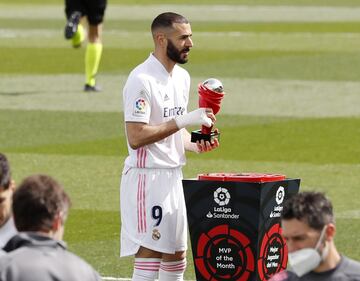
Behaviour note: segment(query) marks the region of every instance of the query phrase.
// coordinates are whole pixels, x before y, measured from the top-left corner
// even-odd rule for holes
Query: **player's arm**
[[[167,122],[156,125],[150,125],[145,123],[139,122],[134,122],[126,121],[126,130],[129,144],[132,149],[136,149],[145,145],[154,143],[163,139],[171,135],[181,129],[187,126],[198,125],[204,125],[210,127],[212,126],[213,122],[215,122],[215,117],[211,110],[204,108],[200,108],[193,111],[177,117]]]
[[[145,145],[154,143],[163,139],[178,131],[179,129],[174,119],[169,121],[155,126],[144,123],[134,122],[126,122],[126,128],[128,140],[129,144],[132,149],[136,149],[141,147]]]
[[[212,150],[218,147],[219,145],[219,143],[217,139],[215,139],[211,142],[206,141],[205,143],[203,140],[201,142],[197,141],[196,143],[191,142],[191,135],[186,129],[182,129],[182,133],[184,146],[186,150],[191,151],[198,153],[207,152]]]

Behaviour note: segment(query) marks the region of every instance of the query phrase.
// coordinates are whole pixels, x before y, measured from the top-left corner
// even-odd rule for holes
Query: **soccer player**
[[[198,153],[210,151],[219,146],[219,141],[191,143],[190,138],[190,133],[184,128],[191,125],[203,125],[210,127],[216,121],[211,109],[201,108],[188,113],[187,108],[189,98],[190,78],[188,72],[178,65],[188,62],[189,51],[193,47],[191,26],[186,18],[176,13],[168,12],[158,15],[153,21],[151,27],[154,44],[154,50],[145,61],[134,69],[130,74],[123,90],[124,112],[129,155],[126,159],[122,175],[120,196],[121,204],[121,256],[135,255],[132,281],[149,280],[182,280],[186,265],[187,233],[187,226],[185,205],[182,187],[182,173],[181,168],[185,163],[185,149]]]
[[[8,159],[4,154],[0,153],[0,248],[2,248],[8,241],[11,238],[17,233],[13,220],[11,207],[12,205],[12,196],[14,192],[15,188],[15,183],[13,179],[12,181],[11,174],[10,165]]]
[[[97,73],[101,59],[103,46],[102,43],[102,24],[107,3],[107,0],[94,0],[90,1],[84,0],[65,0],[65,11],[67,18],[67,22],[65,28],[65,39],[71,39],[72,46],[76,48],[80,47],[85,38],[85,30],[81,22],[86,22],[85,18],[87,19],[88,27],[88,43],[86,47],[85,58],[85,81],[84,92],[97,92],[102,90],[96,85],[95,77]]]
[[[101,277],[90,265],[80,258],[67,250],[65,244],[62,240],[64,230],[64,226],[70,205],[70,199],[60,184],[50,176],[44,175],[32,175],[23,180],[23,181],[15,191],[13,197],[13,211],[15,224],[20,233],[15,236],[5,245],[4,250],[8,253],[0,257],[0,281],[78,281],[82,280],[91,281],[100,281]]]
[[[336,248],[334,240],[336,229],[332,204],[322,193],[312,192],[303,192],[292,197],[284,203],[281,221],[283,231],[283,235],[286,241],[289,252],[289,270],[280,272],[273,277],[270,281],[360,281],[360,263],[350,259],[345,256],[340,254]]]

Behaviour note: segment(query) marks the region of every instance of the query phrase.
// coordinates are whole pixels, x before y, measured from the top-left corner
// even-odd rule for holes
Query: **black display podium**
[[[301,179],[289,179],[282,175],[250,173],[240,174],[207,174],[199,175],[198,179],[183,179],[183,184],[191,242],[196,276],[197,281],[209,280],[214,281],[249,281],[267,280],[276,273],[286,268],[287,262],[287,249],[284,240],[281,235],[280,216],[284,200],[298,192]]]

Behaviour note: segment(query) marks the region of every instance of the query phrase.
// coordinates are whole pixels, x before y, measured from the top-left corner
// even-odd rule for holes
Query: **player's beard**
[[[181,64],[185,64],[188,60],[187,56],[182,57],[181,55],[184,53],[185,53],[189,52],[190,48],[187,47],[181,50],[178,50],[175,45],[174,45],[170,39],[168,39],[167,50],[167,54],[168,58],[169,58],[175,62]]]

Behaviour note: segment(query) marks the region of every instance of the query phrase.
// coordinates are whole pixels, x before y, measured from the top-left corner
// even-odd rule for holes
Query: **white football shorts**
[[[163,253],[173,254],[178,251],[185,251],[187,248],[187,225],[186,210],[182,185],[182,173],[181,168],[155,169],[134,168],[125,166],[122,174],[120,190],[121,226],[120,256],[127,256],[136,254],[140,246]]]

